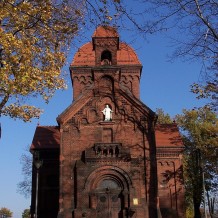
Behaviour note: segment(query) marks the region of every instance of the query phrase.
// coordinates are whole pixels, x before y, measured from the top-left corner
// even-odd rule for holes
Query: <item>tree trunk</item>
[[[213,216],[214,212],[215,198],[214,197],[210,198],[209,193],[207,190],[206,194],[207,192],[207,197],[208,203],[209,211],[211,218]]]
[[[201,218],[200,208],[200,204],[199,199],[197,199],[194,195],[193,197],[194,211],[194,218]]]

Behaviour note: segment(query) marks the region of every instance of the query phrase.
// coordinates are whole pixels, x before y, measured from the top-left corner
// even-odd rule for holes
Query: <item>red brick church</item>
[[[57,126],[37,126],[31,147],[31,151],[33,155],[33,170],[31,212],[31,217],[48,218],[159,218],[169,218],[184,217],[184,190],[182,176],[182,157],[183,145],[176,124],[156,125],[157,116],[150,108],[140,101],[140,79],[142,71],[142,66],[134,50],[127,44],[120,41],[117,31],[113,27],[100,26],[95,31],[90,42],[83,45],[76,53],[70,67],[71,78],[73,87],[73,103],[57,117]],[[43,159],[43,165],[37,170],[34,164]]]

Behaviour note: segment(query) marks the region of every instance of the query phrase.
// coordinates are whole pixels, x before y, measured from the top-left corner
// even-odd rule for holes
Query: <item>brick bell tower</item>
[[[57,119],[60,126],[61,137],[60,150],[61,167],[60,172],[60,194],[59,217],[69,217],[79,218],[84,217],[95,218],[108,218],[140,217],[156,217],[157,177],[156,167],[154,127],[156,119],[156,114],[139,100],[139,85],[142,67],[133,49],[128,45],[119,41],[119,35],[113,27],[99,26],[92,36],[92,41],[82,46],[75,55],[70,68],[72,82],[74,89],[74,99],[72,105],[65,110]]]

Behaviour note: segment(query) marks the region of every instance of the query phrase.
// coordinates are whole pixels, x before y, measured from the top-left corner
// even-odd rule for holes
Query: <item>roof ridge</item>
[[[46,126],[42,125],[38,125],[37,127],[60,127],[57,125],[44,125]]]

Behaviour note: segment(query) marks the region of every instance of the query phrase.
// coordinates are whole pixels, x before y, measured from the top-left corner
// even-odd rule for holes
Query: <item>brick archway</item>
[[[130,202],[129,201],[129,189],[131,185],[131,181],[129,177],[126,172],[117,167],[105,166],[97,169],[90,174],[87,180],[85,187],[89,194],[90,202],[90,207],[96,210],[96,218],[104,217],[105,218],[121,218],[125,217],[125,211],[129,206]]]
[[[110,178],[115,181],[116,180],[117,182],[124,191],[129,191],[130,187],[132,186],[132,182],[130,176],[122,169],[118,167],[114,166],[112,168],[111,164],[110,166],[106,166],[100,167],[92,172],[87,178],[86,181],[84,189],[88,191],[90,191],[94,189],[98,186],[99,182],[105,179],[106,178]]]

